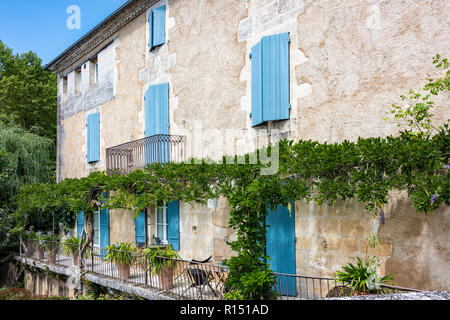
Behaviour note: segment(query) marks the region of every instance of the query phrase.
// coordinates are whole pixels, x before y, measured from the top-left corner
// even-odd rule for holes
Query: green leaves
[[[117,242],[114,244],[106,247],[107,253],[105,257],[107,261],[115,263],[117,265],[132,264],[136,258],[135,254],[136,250],[132,243],[121,242],[121,243]]]
[[[14,55],[11,49],[0,41],[0,107],[0,120],[11,120],[27,130],[33,131],[54,141],[56,140],[56,130],[57,80],[56,75],[49,71],[45,71],[41,63],[41,59],[32,52]]]

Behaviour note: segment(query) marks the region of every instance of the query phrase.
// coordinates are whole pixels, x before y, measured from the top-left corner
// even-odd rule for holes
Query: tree
[[[12,50],[0,40],[0,119],[12,121],[24,128],[56,141],[57,88],[57,80],[56,75],[51,72],[45,70],[41,64],[42,60],[34,53],[30,52],[22,54],[13,54]]]
[[[0,121],[0,257],[5,257],[5,251],[13,248],[17,243],[17,236],[11,231],[20,225],[27,227],[34,224],[39,219],[45,220],[42,212],[31,219],[25,219],[25,217],[17,217],[14,213],[17,207],[16,196],[21,187],[25,185],[39,183],[50,183],[54,182],[53,157],[54,144],[51,139],[31,133],[16,125],[6,125]]]

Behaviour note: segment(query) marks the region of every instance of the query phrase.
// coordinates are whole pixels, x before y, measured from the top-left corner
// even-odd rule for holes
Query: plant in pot
[[[122,280],[128,280],[130,276],[130,265],[134,262],[135,258],[136,249],[134,247],[132,243],[128,243],[124,242],[120,243],[116,242],[115,244],[106,247],[107,253],[105,257],[107,261],[114,263],[118,268],[119,278]]]
[[[173,280],[174,269],[179,261],[175,259],[180,259],[178,252],[172,249],[170,245],[166,247],[150,248],[143,249],[143,252],[146,256],[148,260],[148,267],[155,275],[157,274],[159,278],[159,285],[161,289],[165,290],[169,290],[174,287]]]
[[[26,249],[26,253],[25,253],[27,257],[33,257],[36,245],[36,234],[33,230],[29,230],[25,232],[26,239],[25,242]]]
[[[45,251],[47,240],[48,240],[46,235],[45,235],[40,231],[39,231],[35,233],[35,244],[34,248],[35,258],[39,260],[43,260],[44,258]]]
[[[54,263],[56,257],[56,253],[59,248],[59,236],[55,234],[55,238],[53,240],[52,232],[48,232],[45,238],[44,245],[45,250],[47,259],[47,262]]]
[[[342,284],[342,293],[346,288],[350,288],[350,295],[361,295],[387,293],[386,289],[381,286],[384,284],[392,284],[393,275],[392,274],[382,277],[377,273],[377,268],[379,264],[379,261],[377,257],[368,257],[367,253],[369,246],[373,248],[380,243],[380,238],[376,235],[373,234],[368,236],[365,261],[364,264],[358,256],[356,265],[350,262],[342,267],[342,271],[336,271],[337,282]]]
[[[72,256],[74,265],[78,265],[79,261],[79,251],[80,241],[81,241],[83,245],[85,241],[80,239],[75,236],[73,236],[69,235],[64,241],[62,245],[64,254]]]

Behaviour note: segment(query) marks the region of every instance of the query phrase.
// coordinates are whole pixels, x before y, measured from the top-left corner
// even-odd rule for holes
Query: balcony
[[[116,146],[106,149],[106,166],[107,172],[114,172],[124,174],[131,172],[137,169],[143,169],[147,164],[156,163],[181,162],[185,160],[186,154],[185,150],[186,138],[185,136],[166,135],[153,135],[155,136],[148,137]]]
[[[173,270],[164,276],[158,266],[153,262],[140,250],[136,252],[127,252],[132,258],[130,263],[124,268],[106,260],[105,255],[107,250],[91,246],[87,247],[86,253],[82,256],[77,253],[78,246],[73,246],[74,252],[71,256],[65,254],[61,243],[43,240],[31,239],[20,239],[20,251],[16,259],[28,265],[45,270],[73,277],[73,266],[81,266],[88,281],[120,291],[134,294],[146,299],[208,300],[221,300],[226,290],[225,283],[229,273],[228,268],[219,262],[200,261],[158,257],[162,261],[162,265],[174,265]],[[278,300],[321,300],[329,298],[347,298],[353,296],[347,284],[342,284],[333,278],[319,277],[274,273],[275,279],[273,289]],[[374,293],[378,294],[421,293],[420,290],[380,284]],[[380,296],[384,299],[391,299],[387,296]],[[77,277],[82,277],[79,273]]]

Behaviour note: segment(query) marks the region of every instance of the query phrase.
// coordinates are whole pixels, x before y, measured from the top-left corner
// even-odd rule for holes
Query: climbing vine
[[[266,233],[264,221],[268,209],[276,209],[279,204],[291,208],[290,201],[303,200],[332,205],[338,200],[355,198],[363,204],[370,215],[376,216],[383,212],[382,208],[388,201],[388,191],[393,190],[405,190],[412,200],[412,204],[418,212],[429,213],[443,204],[450,205],[449,153],[450,140],[448,123],[425,133],[431,126],[421,127],[432,115],[429,108],[425,117],[422,109],[414,111],[413,107],[408,114],[403,113],[401,118],[415,117],[414,127],[403,131],[396,136],[360,138],[356,141],[345,141],[332,144],[301,140],[297,141],[285,140],[244,156],[245,160],[232,164],[228,162],[193,161],[182,163],[149,164],[146,168],[124,175],[102,172],[95,172],[82,179],[67,179],[57,185],[32,185],[22,190],[18,197],[19,212],[28,210],[32,207],[38,207],[43,210],[56,206],[67,205],[72,212],[84,211],[87,218],[84,232],[88,235],[87,244],[92,240],[92,216],[95,206],[100,204],[112,209],[120,208],[127,209],[139,214],[144,208],[161,205],[169,201],[177,200],[206,204],[208,199],[222,197],[227,199],[230,209],[229,227],[237,231],[237,240],[228,243],[237,254],[225,262],[230,268],[227,286],[236,290],[235,295],[246,299],[273,299],[272,283],[273,279],[264,250]],[[279,155],[279,169],[275,174],[265,175],[260,172],[271,165],[260,162],[250,163],[250,159],[260,159],[261,152],[270,155],[275,149]],[[431,80],[427,86],[436,94],[440,91],[448,91],[448,71],[445,79]],[[446,69],[448,64],[438,57],[435,63]],[[397,116],[403,112],[394,107]],[[104,192],[110,192],[108,199],[104,198]],[[414,128],[423,128],[419,135]],[[422,112],[422,117],[416,117],[416,112]],[[426,103],[426,107],[431,108],[432,104]]]

